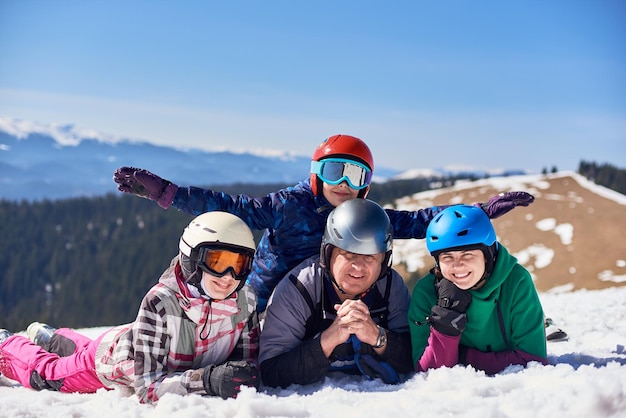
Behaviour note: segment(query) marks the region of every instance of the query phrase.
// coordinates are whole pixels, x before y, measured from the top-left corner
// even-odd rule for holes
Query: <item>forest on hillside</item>
[[[133,320],[144,294],[158,279],[178,251],[178,240],[184,228],[194,216],[172,209],[164,210],[151,201],[119,193],[93,198],[78,198],[36,202],[0,200],[0,269],[2,276],[0,283],[0,328],[23,330],[31,321],[43,321],[57,326],[80,327],[121,324]],[[425,190],[429,187],[428,181],[421,180],[394,182],[385,187],[373,184],[371,196],[382,202],[389,202],[397,197]],[[291,185],[254,185],[237,184],[212,187],[230,194],[246,194],[254,196],[264,196],[271,192]],[[262,231],[254,231],[257,242]]]
[[[0,201],[0,327],[15,331],[24,330],[31,321],[42,321],[58,327],[87,327],[122,324],[133,320],[143,295],[158,279],[178,251],[178,240],[184,228],[193,216],[174,209],[163,210],[152,201],[118,193],[95,198],[77,198],[53,201],[29,202]],[[372,185],[369,197],[383,205],[398,198],[433,188],[434,178],[396,181]],[[593,174],[592,181],[608,181],[604,186],[620,191],[626,190],[625,170],[585,163],[584,168]],[[243,194],[262,196],[289,185],[237,185],[211,187],[232,194]],[[459,178],[437,179],[436,187],[452,186]],[[261,231],[254,231],[258,241]]]
[[[579,165],[578,173],[597,184],[601,185],[626,195],[626,169],[620,169],[613,165],[605,163],[603,164],[599,164],[592,162],[581,161]]]

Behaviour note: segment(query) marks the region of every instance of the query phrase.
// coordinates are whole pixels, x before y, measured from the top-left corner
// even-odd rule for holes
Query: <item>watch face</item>
[[[379,335],[376,344],[377,345],[373,347],[376,348],[380,348],[385,345],[387,341],[387,337],[386,332],[383,328],[379,326]]]

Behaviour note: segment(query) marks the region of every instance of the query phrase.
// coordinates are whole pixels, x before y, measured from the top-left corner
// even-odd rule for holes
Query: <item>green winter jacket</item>
[[[547,355],[544,325],[544,315],[536,289],[529,272],[511,255],[505,247],[500,244],[494,271],[481,289],[470,290],[472,301],[467,310],[468,323],[460,338],[440,334],[425,321],[437,300],[434,284],[435,274],[429,274],[418,281],[414,287],[409,312],[409,324],[411,333],[413,362],[417,371],[444,366],[450,367],[458,363],[471,365],[490,374],[499,372],[511,364],[525,364],[529,361],[539,361],[545,364]]]

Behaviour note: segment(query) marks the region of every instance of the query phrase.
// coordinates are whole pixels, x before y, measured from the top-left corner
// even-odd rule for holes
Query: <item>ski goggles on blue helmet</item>
[[[241,280],[246,279],[251,270],[253,256],[253,252],[237,252],[225,249],[206,247],[199,247],[197,264],[201,270],[218,277],[222,277],[230,271],[236,280]]]
[[[364,189],[370,185],[373,174],[371,170],[364,164],[351,160],[340,158],[329,158],[319,161],[311,161],[311,173],[316,175],[325,183],[332,185],[336,185],[346,181],[351,188],[358,190]]]

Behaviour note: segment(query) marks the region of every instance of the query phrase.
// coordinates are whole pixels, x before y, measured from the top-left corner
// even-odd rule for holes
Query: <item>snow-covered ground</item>
[[[262,387],[258,393],[252,389],[243,391],[237,399],[204,398],[197,396],[166,395],[155,405],[140,405],[135,397],[122,397],[119,391],[101,391],[95,394],[64,394],[53,392],[37,392],[19,387],[0,387],[0,417],[15,417],[206,417],[446,417],[626,417],[626,286],[602,290],[541,294],[544,310],[570,337],[569,341],[548,343],[550,366],[534,364],[525,369],[513,366],[493,378],[469,368],[440,369],[412,376],[404,383],[394,386],[355,377],[330,378],[320,384],[276,389]],[[79,330],[90,336],[97,336],[103,328]]]

